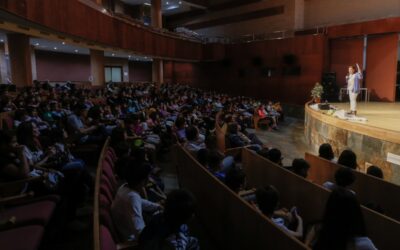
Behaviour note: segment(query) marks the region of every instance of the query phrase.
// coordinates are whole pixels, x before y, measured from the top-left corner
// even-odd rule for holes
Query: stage
[[[381,167],[387,180],[400,184],[400,163],[396,161],[396,156],[400,156],[400,103],[392,103],[372,102],[366,103],[362,102],[358,102],[357,117],[365,118],[367,121],[355,121],[343,120],[336,117],[330,112],[322,110],[316,110],[310,107],[309,102],[305,107],[305,137],[307,142],[314,153],[318,153],[318,147],[323,143],[328,142],[333,146],[336,157],[343,149],[350,148],[357,154],[360,171],[366,171],[366,168],[372,164]],[[347,111],[349,108],[349,103],[331,103],[331,105],[336,106],[338,110],[343,110]]]
[[[363,124],[373,127],[400,132],[400,103],[393,103],[371,102],[367,103],[363,102],[358,102],[357,104],[358,114],[356,115],[367,118],[368,121]],[[347,103],[332,103],[332,105],[336,106],[340,109],[348,110],[350,105]]]

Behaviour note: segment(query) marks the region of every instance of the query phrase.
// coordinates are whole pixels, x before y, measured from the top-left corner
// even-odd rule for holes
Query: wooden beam
[[[190,24],[185,26],[186,28],[194,30],[210,27],[245,21],[253,19],[261,18],[271,16],[283,14],[285,9],[283,5],[282,6],[278,6],[264,9],[246,13],[242,14],[224,17],[202,22]]]
[[[201,9],[207,9],[209,6],[209,1],[207,0],[184,0],[183,2],[190,6],[195,7]]]

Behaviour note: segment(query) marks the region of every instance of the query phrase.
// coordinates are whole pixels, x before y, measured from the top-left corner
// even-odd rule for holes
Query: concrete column
[[[95,50],[90,50],[90,52],[91,74],[90,79],[92,86],[104,86],[105,84],[104,62],[104,53],[103,51]]]
[[[161,0],[152,0],[151,3],[151,21],[152,27],[157,28],[162,28],[163,24],[162,23],[162,4]],[[164,83],[163,82],[163,60],[159,59],[153,59],[152,72],[152,81],[158,84]]]
[[[32,73],[32,78],[33,80],[37,80],[37,69],[36,62],[35,47],[33,46],[31,46],[31,57]]]
[[[6,52],[5,43],[3,42],[4,43],[0,43],[0,83],[4,83],[3,84],[7,83],[7,79],[10,77],[8,73],[8,69],[6,56]]]
[[[305,5],[304,0],[295,0],[294,2],[295,6],[294,27],[295,30],[300,30],[304,29],[304,12],[305,10],[304,3]]]
[[[163,74],[163,60],[159,59],[153,59],[152,68],[152,81],[158,84],[162,84],[164,81]]]
[[[17,88],[18,87],[32,86],[32,56],[31,47],[29,41],[29,36],[22,34],[7,34],[8,48],[9,52],[9,56],[11,71],[11,79],[12,83],[16,84]]]

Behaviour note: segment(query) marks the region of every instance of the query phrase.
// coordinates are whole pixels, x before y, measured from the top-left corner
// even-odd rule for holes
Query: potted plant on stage
[[[323,86],[318,82],[317,82],[314,87],[311,91],[311,97],[313,98],[313,102],[315,103],[319,103],[321,102],[321,98],[324,91],[323,90]]]

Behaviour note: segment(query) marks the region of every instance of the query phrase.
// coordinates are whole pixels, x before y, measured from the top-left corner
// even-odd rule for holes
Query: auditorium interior
[[[400,0],[0,0],[0,250],[200,250],[294,249],[299,250],[396,250],[400,244],[400,125]]]

